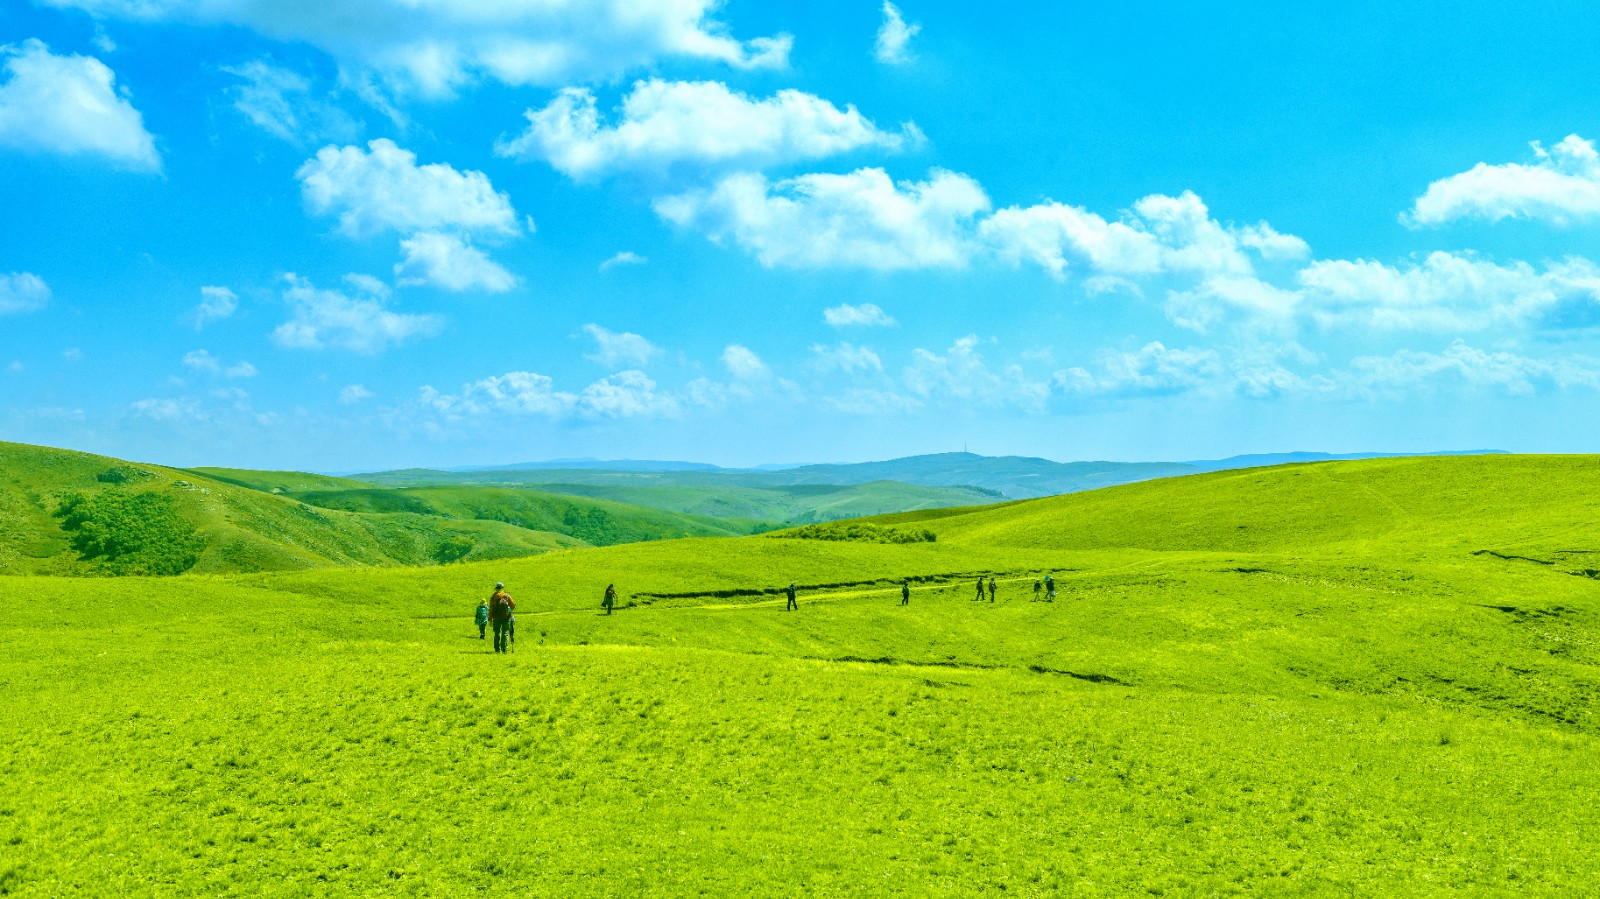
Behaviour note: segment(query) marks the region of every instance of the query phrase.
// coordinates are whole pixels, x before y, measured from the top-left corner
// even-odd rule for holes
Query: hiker
[[[997,586],[996,581],[994,577],[990,576],[988,580],[988,586],[989,600],[992,604],[995,600]]]
[[[905,581],[902,586],[901,597],[901,605],[908,605],[911,592],[909,585],[909,581]]]
[[[786,611],[793,610],[797,610],[798,606],[796,592],[796,588],[793,582],[785,590],[787,598]]]
[[[515,602],[511,596],[505,592],[503,583],[497,582],[494,593],[489,600],[490,617],[494,633],[494,649],[496,653],[510,652],[511,634],[514,624],[514,614]]]
[[[480,600],[475,613],[475,622],[479,629],[480,633],[480,640],[486,639],[486,630],[489,619],[489,609],[486,601]]]
[[[616,597],[616,592],[613,585],[608,585],[605,590],[602,605],[605,609],[607,615],[611,615],[612,613]]]
[[[1042,588],[1042,582],[1036,578],[1033,588],[1033,597],[1032,601],[1039,601]]]
[[[1044,578],[1044,584],[1046,592],[1046,600],[1051,602],[1055,601],[1056,593],[1053,577],[1051,574],[1047,573]]]
[[[986,589],[985,580],[981,577],[977,580],[975,600],[980,602],[984,600]]]

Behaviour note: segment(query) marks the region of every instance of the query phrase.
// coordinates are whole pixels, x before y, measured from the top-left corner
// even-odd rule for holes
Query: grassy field
[[[936,542],[858,543],[770,536],[643,543],[448,566],[147,578],[0,577],[0,780],[0,893],[20,895],[1075,895],[1584,895],[1599,864],[1600,670],[1600,464],[1593,458],[1480,457],[1336,463],[1205,475],[989,508],[876,518],[876,527],[933,530]],[[472,606],[500,578],[520,601],[517,651],[494,656],[471,624]],[[1033,602],[1032,583],[1047,570],[1057,579],[1056,602]],[[618,584],[624,607],[605,617],[597,604],[606,582]],[[996,603],[971,601],[979,574],[999,579]],[[780,586],[800,584],[800,611],[784,612]]]

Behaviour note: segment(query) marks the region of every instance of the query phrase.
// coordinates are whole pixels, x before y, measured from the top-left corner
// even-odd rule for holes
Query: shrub
[[[97,560],[110,574],[175,575],[188,570],[197,562],[205,544],[192,525],[178,514],[174,500],[170,496],[152,492],[129,493],[113,488],[92,496],[76,492],[64,496],[56,512],[69,536],[72,547],[86,560]]]
[[[779,536],[791,538],[888,544],[910,544],[936,541],[936,534],[925,529],[901,529],[861,523],[836,522],[832,523],[808,525],[784,532]]]
[[[459,561],[467,556],[475,546],[475,542],[469,537],[462,535],[456,535],[444,539],[433,549],[432,557],[438,564],[447,564]]]

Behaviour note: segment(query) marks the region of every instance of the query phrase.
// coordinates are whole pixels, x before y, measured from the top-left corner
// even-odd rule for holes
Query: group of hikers
[[[478,604],[475,617],[481,639],[486,639],[491,625],[494,637],[494,651],[498,653],[513,651],[515,642],[515,600],[505,590],[504,582],[496,582],[492,596]],[[1057,595],[1053,576],[1048,573],[1033,583],[1033,600],[1054,601]],[[992,576],[977,578],[974,600],[994,602],[997,594],[997,580]],[[601,604],[607,615],[613,614],[617,594],[613,583],[605,588]],[[799,610],[797,586],[792,581],[783,591],[786,597],[785,611]],[[909,605],[911,594],[910,580],[902,582],[900,605]]]

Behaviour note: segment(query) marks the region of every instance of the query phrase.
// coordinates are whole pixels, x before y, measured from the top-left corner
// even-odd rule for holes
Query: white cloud
[[[636,266],[648,264],[648,258],[631,251],[620,251],[604,261],[598,266],[598,271],[602,273],[619,266]]]
[[[436,334],[444,324],[438,316],[395,313],[384,307],[384,294],[367,294],[354,297],[339,291],[317,289],[309,281],[294,274],[285,275],[288,285],[283,294],[292,311],[292,318],[272,332],[274,341],[284,347],[311,349],[338,348],[364,353],[376,353],[391,344],[398,344],[412,338]]]
[[[972,251],[970,235],[972,218],[990,207],[988,197],[971,177],[934,169],[927,181],[894,183],[881,168],[863,168],[849,174],[809,174],[773,183],[759,174],[743,173],[728,176],[711,189],[659,199],[655,203],[656,213],[678,225],[702,230],[717,242],[730,239],[754,254],[764,266],[803,268],[843,266],[883,270],[961,267],[967,263]]]
[[[571,178],[586,179],[621,171],[663,172],[679,164],[750,169],[829,156],[866,147],[895,151],[921,143],[923,135],[909,122],[896,131],[883,131],[851,105],[842,110],[828,101],[794,89],[782,90],[760,101],[717,82],[682,82],[653,79],[637,82],[622,103],[616,122],[603,125],[594,94],[586,88],[567,88],[542,109],[526,111],[529,127],[518,139],[497,143],[498,155],[544,160]]]
[[[836,328],[855,326],[895,326],[896,321],[875,304],[866,303],[858,305],[843,304],[825,309],[823,314],[825,322],[829,325]]]
[[[628,332],[614,332],[592,323],[584,325],[584,330],[596,343],[595,352],[584,357],[604,366],[611,367],[623,365],[643,367],[660,354],[661,350],[641,335]]]
[[[317,215],[337,215],[341,232],[352,237],[362,237],[391,230],[404,234],[444,229],[476,234],[513,235],[520,233],[518,218],[507,195],[496,191],[485,173],[474,171],[461,172],[444,163],[417,165],[416,156],[385,138],[370,141],[366,151],[356,146],[326,146],[296,172],[308,210]]]
[[[82,360],[83,354],[80,348],[73,347],[63,350],[61,356],[67,361],[71,363],[75,363]]]
[[[882,371],[883,367],[881,359],[876,352],[867,347],[842,342],[832,347],[820,344],[816,344],[811,347],[817,366],[825,371],[837,370],[849,374]]]
[[[224,286],[202,286],[200,289],[201,301],[192,314],[197,329],[203,328],[209,322],[226,319],[232,316],[237,309],[238,297],[232,290]]]
[[[921,29],[920,24],[907,24],[900,10],[892,3],[885,0],[882,7],[884,19],[877,33],[874,52],[875,58],[880,62],[888,64],[902,64],[910,61],[912,57],[908,49],[910,41]]]
[[[45,307],[51,298],[51,290],[43,279],[31,273],[25,272],[11,272],[13,273],[0,275],[0,315],[12,314],[36,311]]]
[[[919,348],[913,351],[913,362],[904,373],[905,384],[911,393],[922,398],[942,397],[985,406],[1015,406],[1034,411],[1043,410],[1051,389],[1048,383],[1029,378],[1019,365],[1008,365],[997,372],[990,369],[977,351],[978,337],[968,336],[957,340],[943,355]]]
[[[785,67],[792,39],[786,34],[742,40],[729,36],[727,26],[711,17],[720,0],[540,0],[534,3],[499,0],[345,0],[335,3],[273,3],[260,0],[49,0],[51,5],[84,9],[98,18],[240,26],[285,43],[309,43],[334,56],[352,81],[380,82],[390,94],[444,97],[483,77],[514,86],[548,86],[610,79],[659,60],[714,61],[742,70]]]
[[[494,293],[507,292],[516,285],[516,278],[508,271],[490,259],[487,254],[457,235],[435,232],[421,232],[401,241],[401,248],[405,255],[404,260],[393,268],[401,286],[431,285],[455,292],[478,290]]]
[[[276,65],[267,59],[257,59],[235,66],[225,66],[221,70],[240,79],[242,83],[229,88],[227,93],[235,109],[258,127],[279,139],[298,145],[330,140],[345,141],[356,139],[363,126],[336,105],[314,94],[312,81],[298,72]]]
[[[1276,261],[1297,259],[1309,254],[1309,247],[1297,236],[1281,234],[1265,223],[1242,227],[1223,224],[1211,218],[1205,203],[1191,191],[1175,196],[1153,195],[1142,198],[1115,223],[1085,209],[1052,202],[1026,207],[1008,207],[985,219],[979,229],[980,235],[1002,259],[1012,262],[1029,261],[1041,266],[1059,280],[1076,263],[1091,275],[1124,278],[1168,274],[1248,276],[1255,271],[1252,258]]]
[[[196,401],[189,399],[157,399],[151,398],[136,401],[130,406],[137,415],[160,423],[171,424],[191,423],[204,421],[207,417]]]
[[[754,352],[739,344],[730,344],[725,348],[721,358],[724,365],[732,376],[737,380],[746,381],[759,380],[767,377],[770,373],[768,367]]]
[[[1600,325],[1600,272],[1590,263],[1576,259],[1538,271],[1524,261],[1501,265],[1470,256],[1435,251],[1420,261],[1397,267],[1366,260],[1331,260],[1314,262],[1298,275],[1313,318],[1324,325],[1363,324],[1381,328],[1435,330],[1479,330],[1498,325],[1545,324],[1561,327]]]
[[[215,373],[220,370],[220,362],[206,350],[200,348],[185,355],[182,361],[185,367],[195,370]]]
[[[451,421],[494,414],[544,417],[557,420],[575,417],[589,419],[609,419],[674,416],[680,411],[678,401],[670,395],[659,392],[656,383],[640,371],[624,371],[592,383],[577,393],[556,390],[552,379],[545,375],[520,371],[487,378],[465,385],[458,394],[444,394],[430,387],[423,388],[419,402],[426,409]]]
[[[259,373],[255,366],[247,361],[242,361],[226,368],[223,373],[226,378],[235,379],[253,378]]]
[[[1470,170],[1433,182],[1401,220],[1412,227],[1443,225],[1461,219],[1540,219],[1559,224],[1600,216],[1600,157],[1593,143],[1573,133],[1549,150],[1533,141],[1534,161],[1528,164],[1512,163],[1494,165],[1479,163]]]
[[[1302,299],[1300,292],[1279,287],[1250,275],[1217,275],[1206,278],[1190,289],[1169,291],[1166,304],[1166,314],[1177,325],[1203,333],[1233,315],[1242,315],[1251,325],[1291,330]]]
[[[152,137],[146,130],[141,113],[129,102],[125,91],[118,89],[114,72],[95,58],[76,55],[54,55],[42,41],[30,39],[18,44],[0,45],[0,60],[8,77],[0,86],[0,145],[30,151],[103,157],[131,170],[158,172],[162,165]]]
[[[1097,371],[1092,373],[1081,366],[1055,372],[1052,380],[1065,394],[1086,396],[1164,395],[1184,392],[1217,381],[1226,375],[1227,370],[1218,352],[1208,349],[1170,349],[1160,342],[1151,342],[1134,352],[1103,351],[1097,355]]]
[[[359,384],[351,384],[342,388],[339,394],[339,402],[344,405],[354,405],[374,396],[373,392]]]
[[[824,404],[832,409],[849,414],[864,415],[878,415],[912,411],[922,407],[923,403],[915,398],[894,391],[872,388],[857,387],[848,389],[839,395],[824,398]]]
[[[1491,352],[1476,348],[1458,340],[1441,353],[1402,350],[1389,356],[1371,356],[1354,359],[1343,379],[1350,391],[1358,394],[1415,392],[1443,382],[1495,389],[1514,396],[1533,395],[1540,387],[1600,389],[1600,360],[1581,358],[1538,360],[1507,352]]]

